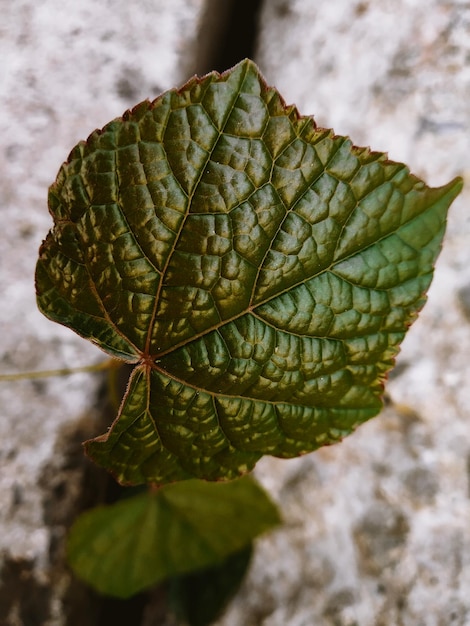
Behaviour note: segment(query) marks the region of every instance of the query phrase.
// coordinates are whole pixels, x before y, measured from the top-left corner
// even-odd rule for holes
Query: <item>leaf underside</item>
[[[438,189],[429,188],[402,164],[389,161],[384,154],[353,146],[350,140],[316,126],[312,118],[300,116],[294,106],[286,106],[276,90],[266,85],[253,61],[245,60],[223,75],[212,73],[135,107],[75,147],[49,190],[49,206],[55,224],[41,247],[36,273],[38,306],[46,316],[69,327],[115,357],[135,365],[121,409],[109,432],[87,443],[87,453],[124,483],[163,483],[195,476],[212,480],[231,479],[252,469],[262,454],[291,458],[337,441],[380,411],[384,380],[407,330],[423,305],[442,240],[448,207],[462,188],[460,178]]]

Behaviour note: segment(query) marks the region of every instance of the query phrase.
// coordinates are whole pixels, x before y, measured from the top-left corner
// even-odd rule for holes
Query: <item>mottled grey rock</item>
[[[3,3],[0,24],[0,100],[1,104],[0,129],[0,294],[0,373],[87,365],[104,359],[104,355],[73,333],[43,318],[36,309],[33,278],[38,247],[52,224],[47,208],[47,189],[71,149],[80,140],[143,99],[156,97],[160,92],[186,80],[195,68],[200,24],[208,3],[204,0],[145,0],[136,4],[120,0],[112,3],[19,0],[13,3]],[[75,470],[64,468],[71,431],[81,431],[82,438],[98,433],[95,406],[100,377],[82,374],[66,378],[1,383],[0,451],[0,623],[10,626],[39,624],[53,626],[65,623],[61,600],[67,586],[66,578],[55,579],[49,561],[64,523],[61,511],[73,511],[75,499],[79,499],[83,466],[77,460]],[[79,436],[74,439],[75,454],[82,456]]]
[[[255,473],[282,506],[286,526],[260,541],[247,581],[218,626],[355,626],[427,626],[470,625],[470,513],[468,460],[470,456],[470,331],[466,290],[470,282],[470,244],[469,193],[467,189],[451,209],[446,237],[426,307],[405,340],[396,374],[390,378],[388,390],[393,402],[378,418],[364,425],[344,442],[294,461],[263,459]],[[350,136],[356,145],[368,145],[410,165],[413,172],[435,186],[446,182],[456,175],[467,177],[470,164],[470,74],[467,69],[470,50],[470,6],[457,0],[401,0],[391,3],[343,0],[272,0],[263,4],[257,59],[268,83],[277,86],[287,102],[297,104],[301,114],[313,114],[318,124]]]
[[[470,322],[470,285],[467,285],[459,289],[458,294],[459,303],[463,313],[466,319]]]
[[[468,191],[451,209],[448,232],[427,306],[405,342],[396,372],[388,386],[394,405],[341,444],[295,460],[263,459],[256,474],[282,507],[285,527],[260,540],[250,573],[237,598],[219,622],[220,626],[391,626],[468,625],[470,612],[469,468],[470,442],[468,423],[470,329],[465,291],[470,282]],[[37,248],[52,223],[46,211],[46,190],[73,145],[132,105],[186,79],[209,54],[212,26],[199,38],[204,9],[216,11],[218,1],[188,0],[128,2],[102,3],[21,0],[3,5],[0,29],[0,98],[2,103],[0,165],[0,282],[1,372],[7,372],[86,364],[104,358],[74,334],[42,318],[36,310],[32,281]],[[468,3],[455,0],[397,0],[393,3],[343,0],[268,0],[263,7],[257,58],[267,79],[305,114],[314,114],[318,122],[404,162],[435,186],[469,170],[470,14]],[[63,608],[71,582],[63,567],[51,571],[50,565],[75,508],[83,499],[84,468],[79,442],[97,428],[98,414],[94,408],[100,380],[84,374],[65,379],[1,384],[0,457],[0,552],[1,558],[0,615],[7,626],[36,623],[57,626],[66,623]],[[74,623],[91,623],[86,597]]]

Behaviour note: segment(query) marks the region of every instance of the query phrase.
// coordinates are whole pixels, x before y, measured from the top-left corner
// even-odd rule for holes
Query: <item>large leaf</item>
[[[100,592],[121,597],[128,597],[166,578],[219,564],[228,556],[249,545],[254,538],[280,523],[277,509],[264,492],[255,482],[246,477],[230,483],[210,483],[198,480],[184,481],[163,487],[155,493],[150,492],[128,498],[112,505],[98,507],[82,514],[72,527],[67,546],[69,562],[78,576],[92,585]]]
[[[460,178],[439,189],[430,189],[402,164],[388,161],[386,155],[353,146],[349,139],[316,127],[311,117],[302,117],[264,82],[253,62],[246,60],[222,75],[214,73],[166,93],[152,102],[143,102],[75,147],[50,190],[49,205],[55,224],[41,248],[36,275],[39,308],[50,318],[71,327],[112,355],[136,365],[118,416],[108,433],[88,443],[86,451],[124,483],[163,482],[195,476],[211,479],[232,478],[251,469],[263,453],[289,458],[337,441],[380,411],[383,382],[406,331],[423,305],[445,229],[446,211],[462,187]]]

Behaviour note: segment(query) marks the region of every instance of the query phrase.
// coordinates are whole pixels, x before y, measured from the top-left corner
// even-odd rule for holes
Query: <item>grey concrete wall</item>
[[[451,211],[446,239],[426,308],[408,335],[388,389],[394,404],[341,444],[298,460],[263,459],[256,474],[282,506],[286,523],[282,529],[260,541],[249,577],[218,626],[391,626],[467,626],[470,622],[470,511],[469,488],[470,442],[470,244],[469,194],[466,190]],[[38,245],[52,224],[46,209],[47,189],[74,143],[141,100],[180,83],[211,56],[211,38],[219,35],[212,19],[224,1],[187,0],[99,3],[25,0],[2,4],[0,27],[0,217],[0,373],[88,364],[104,357],[71,332],[44,319],[36,310],[32,280]],[[276,85],[289,103],[295,102],[303,114],[313,114],[319,124],[351,136],[356,144],[389,151],[391,158],[407,162],[415,173],[437,186],[459,173],[467,179],[470,162],[470,7],[458,0],[397,0],[393,2],[342,0],[265,0],[260,20],[256,59],[270,84]],[[72,624],[63,609],[69,583],[65,569],[51,582],[51,545],[62,538],[50,524],[62,488],[68,504],[78,498],[83,467],[65,471],[67,433],[93,430],[99,417],[95,409],[100,377],[82,374],[65,379],[0,383],[0,557],[1,563],[0,618],[7,626]],[[43,603],[30,600],[42,595]]]
[[[52,224],[47,208],[47,190],[74,144],[143,99],[156,97],[160,92],[186,80],[195,69],[201,26],[208,3],[204,0],[82,2],[21,0],[1,3],[0,44],[0,372],[15,372],[85,365],[103,360],[105,356],[72,332],[47,320],[36,309],[33,279],[38,247]],[[76,428],[89,435],[97,429],[96,395],[102,376],[82,374],[64,378],[0,383],[0,580],[0,623],[13,626],[33,624],[55,626],[64,623],[63,597],[67,588],[66,571],[62,580],[51,580],[51,552],[58,526],[50,527],[61,501],[52,497],[54,488],[64,492],[61,499],[72,506],[80,488],[83,467],[74,472],[65,471],[67,438]],[[79,437],[76,441],[77,452],[81,455]]]
[[[470,194],[467,188],[451,210],[445,242],[426,307],[406,339],[388,387],[394,405],[341,444],[295,461],[263,460],[256,472],[282,505],[287,526],[261,543],[249,578],[220,626],[253,625],[288,626],[431,626],[470,625],[470,532],[469,468],[470,450],[470,209]],[[313,114],[318,124],[350,136],[357,145],[368,145],[406,163],[430,184],[440,185],[459,173],[467,180],[470,166],[470,6],[456,0],[398,0],[392,2],[337,0],[273,0],[264,3],[256,58],[269,83],[277,86],[288,103],[296,103],[303,114]]]

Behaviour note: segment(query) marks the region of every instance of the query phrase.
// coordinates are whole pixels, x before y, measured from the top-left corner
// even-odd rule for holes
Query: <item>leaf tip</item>
[[[446,185],[443,188],[447,188],[450,193],[449,195],[454,199],[462,192],[464,184],[464,180],[462,176],[457,176]]]

